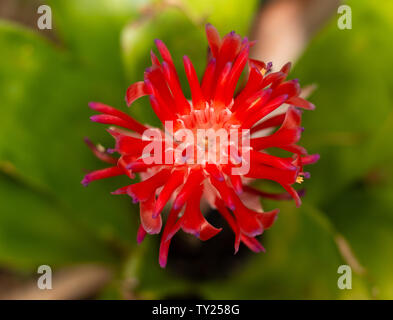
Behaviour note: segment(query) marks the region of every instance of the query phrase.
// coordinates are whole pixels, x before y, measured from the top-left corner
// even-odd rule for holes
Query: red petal
[[[318,154],[313,154],[315,155],[311,155],[305,156],[301,158],[301,162],[303,165],[307,165],[316,163],[320,158],[320,155]]]
[[[274,91],[272,97],[276,97],[285,94],[287,94],[289,98],[298,96],[300,94],[301,90],[298,80],[290,80],[292,81],[287,81],[280,84]]]
[[[286,191],[290,194],[295,201],[296,206],[299,207],[300,207],[302,202],[300,197],[298,193],[294,188],[289,185],[282,185]]]
[[[265,179],[279,182],[281,184],[291,184],[295,183],[297,175],[297,170],[284,170],[266,166],[260,165],[256,165],[251,163],[250,169],[246,176],[247,177],[258,179]]]
[[[116,109],[104,104],[95,102],[89,103],[89,107],[94,110],[105,114],[101,115],[96,115],[89,118],[93,121],[102,123],[118,125],[122,127],[130,129],[141,134],[148,128],[138,122],[128,115]]]
[[[279,212],[279,209],[276,209],[268,212],[259,213],[258,215],[258,218],[261,222],[265,230],[271,227],[275,221]]]
[[[152,195],[155,195],[155,191],[160,187],[167,181],[170,176],[171,172],[171,168],[165,168],[160,171],[149,178],[143,181],[129,186],[126,192],[133,198],[134,202],[143,202],[151,199]]]
[[[261,87],[264,88],[270,85],[272,87],[270,88],[274,88],[278,85],[285,79],[287,75],[285,73],[281,72],[276,72],[268,74],[262,81]]]
[[[259,213],[252,210],[248,208],[242,203],[238,197],[234,197],[236,202],[235,204],[236,208],[233,211],[241,231],[248,236],[253,237],[262,234],[264,229],[262,223],[259,221],[258,216]]]
[[[179,211],[174,210],[172,209],[168,216],[164,229],[163,234],[161,238],[159,254],[159,263],[162,268],[166,266],[169,248],[171,240],[172,237],[168,237],[169,233],[173,235],[178,231],[180,227],[176,222],[178,218]]]
[[[229,78],[227,83],[226,98],[225,104],[229,106],[229,104],[233,98],[234,92],[239,79],[244,68],[248,60],[249,50],[249,46],[246,46],[239,54],[236,59],[233,65],[233,67],[230,73]]]
[[[161,55],[162,59],[166,62],[172,67],[174,68],[174,64],[170,53],[168,49],[162,40],[158,39],[154,39],[156,40],[154,41]]]
[[[203,171],[199,168],[195,169],[191,169],[190,173],[186,179],[186,181],[181,189],[178,194],[174,202],[173,206],[175,210],[180,209],[181,209],[193,192],[195,192],[195,188],[198,188],[199,186],[202,182],[204,178]]]
[[[155,54],[154,53],[152,49],[150,53],[151,54],[151,58],[152,64],[153,66],[157,66],[159,67],[161,65],[159,60]]]
[[[255,118],[255,113],[264,107],[268,102],[270,98],[272,91],[271,89],[264,89],[256,92],[248,97],[242,104],[242,105],[237,108],[237,111],[232,114],[232,118],[237,119],[242,123],[245,119],[249,119],[250,117]],[[257,122],[258,121],[262,118],[258,118]]]
[[[147,234],[142,225],[143,224],[141,224],[138,229],[137,236],[137,243],[140,244],[144,239],[146,235]]]
[[[295,144],[300,138],[302,130],[299,126],[301,121],[301,115],[299,111],[292,107],[288,109],[285,119],[282,125],[276,132],[269,136],[251,139],[251,145],[255,150],[259,150],[268,148],[273,147],[281,147]]]
[[[168,201],[175,190],[183,183],[185,172],[182,170],[176,170],[178,171],[174,171],[164,186],[157,199],[157,201],[155,205],[153,216],[156,217],[158,216]]]
[[[262,88],[261,85],[263,79],[263,75],[261,73],[258,69],[254,67],[255,68],[251,68],[246,85],[236,98],[234,104],[232,108],[232,112],[236,111],[239,107],[241,107],[246,99],[247,99],[257,91],[258,91]]]
[[[235,234],[235,254],[237,253],[239,248],[241,235],[240,234],[240,230],[237,224],[235,219],[227,209],[225,206],[224,202],[218,198],[217,198],[215,203],[218,211],[224,218],[227,222]]]
[[[242,126],[245,128],[249,128],[251,127],[257,122],[264,117],[272,112],[283,104],[286,100],[288,96],[286,95],[282,95],[271,100],[266,104],[265,104],[261,102],[257,103],[251,108],[250,109],[248,113],[244,116],[246,120],[244,121]]]
[[[206,164],[205,166],[205,170],[215,179],[219,181],[224,181],[225,178],[222,172],[217,166],[218,165],[212,164]]]
[[[227,87],[226,87],[229,75],[230,72],[232,67],[232,63],[228,62],[223,69],[218,78],[215,90],[214,96],[214,100],[215,108],[220,107],[225,107],[225,98]]]
[[[217,57],[217,63],[216,78],[222,71],[225,65],[229,62],[233,62],[235,58],[238,54],[241,47],[242,40],[240,36],[234,32],[229,33],[223,37],[222,44],[220,48],[219,53]]]
[[[165,108],[167,112],[174,114],[176,110],[175,109],[176,104],[174,99],[167,85],[165,77],[161,68],[154,66],[149,68],[145,72],[145,83],[146,87],[149,92],[149,94],[153,94],[157,100],[161,107]]]
[[[287,103],[293,105],[297,107],[303,108],[309,110],[313,110],[315,109],[315,105],[304,99],[300,97],[293,97],[289,99],[288,99]]]
[[[289,160],[285,158],[281,158],[263,152],[259,152],[251,150],[250,156],[251,160],[251,161],[260,163],[275,167],[280,169],[289,170],[295,170],[298,168],[292,164],[290,161],[294,159]]]
[[[237,175],[230,175],[230,179],[233,187],[237,194],[240,195],[243,191],[243,185],[242,181],[241,176]]]
[[[124,174],[123,170],[116,166],[112,167],[111,167],[91,172],[84,177],[81,183],[85,186],[86,186],[91,182],[100,179],[102,179],[117,176]]]
[[[232,210],[236,209],[235,208],[235,202],[233,198],[233,196],[230,191],[231,190],[227,185],[225,181],[221,182],[215,179],[210,178],[210,181],[214,187],[218,192],[220,195],[226,206]]]
[[[204,109],[206,105],[206,101],[203,95],[198,79],[196,72],[192,63],[188,57],[184,55],[183,60],[184,66],[187,78],[190,86],[192,98],[193,105],[194,109]]]
[[[143,149],[152,141],[145,141],[139,138],[134,137],[127,135],[118,135],[114,138],[116,138],[116,143],[115,150],[121,154],[134,155],[140,157],[143,151]]]
[[[129,106],[136,100],[143,96],[148,95],[148,92],[146,87],[143,81],[140,81],[133,84],[129,87],[128,88],[126,92],[126,101],[128,106]]]
[[[293,63],[289,62],[287,63],[281,68],[280,72],[284,73],[284,74],[288,75],[291,69],[292,64]]]
[[[261,197],[276,200],[291,200],[292,198],[292,196],[288,193],[287,192],[283,193],[277,193],[279,194],[271,193],[267,192],[256,189],[254,187],[248,186],[244,186],[244,191],[247,192],[257,195]],[[297,191],[297,192],[299,196],[300,197],[304,196],[305,192],[305,189],[304,189]]]
[[[265,251],[265,250],[261,244],[254,238],[241,233],[237,224],[236,223],[235,219],[233,217],[225,207],[222,201],[218,199],[216,201],[216,205],[217,209],[224,218],[228,223],[234,232],[235,234],[235,254],[238,252],[240,243],[241,241],[254,252],[258,252]]]
[[[254,59],[249,59],[249,64],[250,62],[251,67],[255,67],[259,69],[259,70],[263,70],[264,68],[266,71],[266,64],[262,61]]]
[[[218,56],[219,50],[221,46],[221,38],[218,32],[215,27],[210,24],[206,24],[205,31],[206,29],[206,34],[209,45],[210,48],[213,56],[216,57]]]
[[[149,98],[151,106],[153,110],[157,116],[160,120],[163,125],[166,122],[164,121],[169,121],[174,120],[174,117],[172,115],[172,111],[171,111],[167,108],[165,104],[160,104],[157,99],[156,96],[152,95],[150,95]]]
[[[84,140],[87,145],[92,151],[97,158],[107,163],[115,164],[117,163],[117,159],[109,155],[104,151],[98,150],[97,146],[92,143],[92,141],[87,138],[84,139]]]
[[[181,225],[182,229],[186,232],[194,235],[203,241],[208,240],[222,230],[217,228],[213,226],[205,219],[200,210],[200,201],[202,193],[202,189],[200,188],[195,192],[195,196],[189,199],[187,203],[185,211],[181,219]]]
[[[153,218],[153,211],[155,204],[155,196],[153,193],[152,195],[147,201],[140,203],[140,213],[141,223],[145,231],[150,234],[157,234],[160,232],[162,225],[162,220],[161,216],[156,217],[158,218]]]
[[[136,160],[135,161],[135,156],[134,159],[130,160],[128,158],[125,164],[125,169],[130,170],[136,173],[139,172],[143,172],[150,168],[160,166],[160,167],[165,165],[158,163],[153,162],[155,159],[153,157],[143,158]],[[127,157],[127,155],[124,156]]]
[[[177,112],[181,114],[185,114],[190,112],[190,107],[189,103],[186,98],[185,98],[176,73],[175,69],[171,67],[168,63],[164,61],[162,64],[164,75],[168,85],[175,100]]]
[[[136,160],[134,156],[124,155],[122,155],[119,159],[117,164],[119,168],[121,168],[124,172],[130,179],[134,179],[135,177],[132,171],[128,168],[127,168],[129,164]]]
[[[243,234],[241,234],[240,239],[248,248],[254,252],[258,253],[261,252],[265,252],[265,249],[259,241],[255,238],[247,236]]]
[[[256,132],[260,131],[264,129],[278,126],[282,125],[283,122],[285,118],[286,113],[282,113],[282,114],[277,115],[263,121],[252,127],[250,131],[251,133],[252,134]]]
[[[211,59],[208,64],[205,71],[201,84],[201,88],[205,98],[205,100],[210,101],[211,99],[212,94],[213,90],[213,80],[215,72],[216,66],[216,61],[215,59]]]

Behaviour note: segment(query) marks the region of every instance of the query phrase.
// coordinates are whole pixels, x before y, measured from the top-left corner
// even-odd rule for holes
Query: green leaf
[[[122,98],[124,97],[124,76],[120,52],[120,33],[125,24],[133,19],[139,9],[149,1],[143,0],[120,0],[116,1],[106,0],[98,0],[94,1],[84,0],[51,0],[47,3],[52,7],[53,16],[54,30],[64,43],[63,45],[74,54],[79,61],[95,70],[99,76],[105,78],[109,86],[109,82],[117,84]]]
[[[249,31],[251,21],[257,11],[260,2],[255,0],[248,1],[226,0],[207,1],[189,0],[184,0],[184,6],[189,14],[198,17],[205,18],[206,21],[214,25],[219,31],[223,35],[233,30],[242,35],[247,35]]]
[[[393,97],[391,93],[393,88],[392,74],[393,66],[389,62],[393,53],[393,45],[387,41],[385,35],[393,32],[393,27],[391,11],[373,2],[365,1],[351,1],[347,3],[353,7],[353,30],[340,30],[335,19],[316,37],[296,66],[294,74],[304,84],[316,83],[318,88],[310,99],[318,108],[313,112],[305,112],[303,142],[311,153],[321,153],[321,161],[311,169],[314,178],[305,184],[309,192],[308,198],[323,203],[329,202],[331,197],[338,193],[353,181],[366,174],[371,167],[384,159],[391,158],[393,146],[391,126]]]
[[[348,239],[362,264],[368,269],[368,278],[376,298],[381,299],[390,299],[393,295],[393,277],[391,273],[393,266],[393,254],[391,248],[393,245],[393,176],[391,172],[383,170],[386,175],[382,176],[385,182],[374,181],[375,176],[366,181],[362,184],[355,184],[349,187],[339,196],[331,201],[330,205],[326,207],[326,211],[330,218],[344,236]]]
[[[7,177],[0,175],[0,201],[2,205],[0,217],[0,263],[9,267],[28,270],[35,269],[38,265],[47,264],[53,266],[91,261],[96,261],[110,263],[116,262],[116,257],[103,242],[91,236],[82,228],[69,220],[67,212],[58,207],[53,201],[36,193]]]
[[[127,181],[119,178],[110,183],[97,183],[86,189],[81,186],[80,182],[84,174],[83,169],[93,170],[105,167],[91,153],[83,142],[83,137],[87,135],[99,136],[101,140],[95,140],[111,146],[113,142],[102,126],[90,124],[88,119],[92,112],[86,106],[88,101],[108,97],[109,102],[113,99],[109,89],[103,89],[104,81],[75,63],[70,56],[54,48],[51,44],[25,29],[2,23],[0,27],[0,68],[1,72],[0,83],[1,89],[0,98],[2,102],[0,122],[0,163],[10,163],[21,180],[41,192],[51,195],[67,213],[71,220],[75,220],[100,238],[110,242],[116,247],[124,247],[134,243],[135,231],[134,222],[136,207],[130,205],[129,198],[111,196],[109,193]]]
[[[293,209],[293,205],[284,205],[280,212],[278,219],[272,229],[265,232],[262,238],[262,243],[266,249],[266,253],[252,254],[251,260],[236,273],[231,275],[231,278],[224,282],[206,283],[203,288],[206,298],[225,299],[283,299],[334,298],[337,293],[337,268],[341,263],[335,245],[329,232],[310,216],[301,214]],[[240,250],[250,250],[244,246],[241,246]]]

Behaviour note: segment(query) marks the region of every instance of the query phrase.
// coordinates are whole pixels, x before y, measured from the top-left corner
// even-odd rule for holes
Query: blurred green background
[[[244,247],[233,257],[233,237],[230,233],[201,245],[180,234],[169,254],[169,266],[162,270],[158,264],[158,236],[150,236],[138,247],[135,242],[139,209],[126,197],[109,195],[111,191],[125,184],[126,178],[115,178],[95,183],[84,189],[80,183],[85,171],[104,167],[82,142],[85,135],[109,148],[113,143],[104,126],[91,123],[88,118],[92,114],[86,103],[98,100],[126,111],[124,97],[126,88],[133,82],[142,79],[144,69],[150,65],[149,54],[155,38],[163,39],[171,51],[177,66],[182,71],[182,55],[190,56],[200,76],[205,66],[206,48],[204,25],[208,20],[223,34],[233,30],[246,36],[258,7],[258,1],[219,0],[215,1],[186,0],[177,5],[163,5],[160,1],[136,0],[47,0],[53,11],[53,32],[49,34],[6,19],[0,21],[0,268],[3,273],[24,279],[34,279],[38,265],[51,265],[55,270],[85,263],[103,265],[112,271],[112,278],[93,297],[113,299],[129,297],[157,299],[190,297],[224,299],[392,299],[393,295],[393,45],[388,39],[393,32],[393,2],[355,0],[346,2],[353,8],[353,30],[338,30],[336,17],[316,35],[290,75],[304,85],[314,83],[319,86],[309,99],[318,106],[314,112],[305,112],[302,144],[312,153],[321,153],[321,160],[309,169],[313,177],[302,185],[308,190],[300,209],[291,202],[264,201],[265,209],[281,208],[280,216],[273,228],[262,236],[267,254],[252,254]],[[350,263],[353,268],[352,290],[337,289],[337,266]],[[142,122],[157,124],[145,98],[127,110]],[[33,1],[31,17],[36,20],[38,2]]]

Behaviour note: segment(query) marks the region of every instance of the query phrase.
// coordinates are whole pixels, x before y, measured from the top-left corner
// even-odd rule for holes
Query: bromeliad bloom
[[[185,71],[191,91],[191,101],[184,96],[171,55],[162,41],[155,40],[162,61],[151,51],[152,66],[146,69],[143,80],[131,85],[126,92],[126,101],[129,106],[137,99],[143,96],[149,96],[151,106],[163,125],[162,129],[153,129],[138,122],[125,113],[101,103],[91,103],[90,107],[101,114],[90,117],[92,121],[113,125],[108,131],[116,141],[114,149],[97,148],[87,139],[87,143],[97,157],[112,166],[87,174],[81,182],[86,185],[95,180],[122,175],[126,175],[133,180],[138,173],[141,181],[119,188],[112,194],[127,194],[140,205],[140,225],[137,237],[138,243],[142,241],[147,233],[156,234],[161,232],[163,210],[167,204],[171,206],[161,238],[159,261],[162,268],[166,265],[170,241],[179,229],[206,241],[222,230],[211,225],[200,210],[201,203],[207,203],[221,214],[235,234],[235,253],[239,248],[240,241],[257,253],[265,250],[255,237],[271,226],[275,220],[278,210],[263,212],[259,197],[279,199],[293,198],[298,206],[301,202],[299,193],[291,186],[295,183],[300,183],[310,175],[303,170],[304,165],[315,163],[319,155],[308,155],[306,150],[297,144],[302,133],[300,108],[312,110],[315,106],[299,96],[301,89],[297,80],[285,80],[291,68],[289,62],[277,72],[271,72],[271,65],[249,58],[249,50],[253,43],[232,32],[221,38],[214,27],[208,23],[206,27],[209,50],[207,67],[200,82],[189,58],[185,55],[183,59]],[[268,179],[279,183],[287,192],[281,194],[271,194],[249,186],[253,179]],[[201,129],[215,133],[220,131],[220,138],[226,142],[215,145],[216,137],[205,135],[194,143],[189,141],[185,143],[180,132],[186,130],[196,137]],[[267,152],[271,148],[280,148],[291,154],[287,157],[277,157]],[[248,75],[241,81],[244,68]],[[223,139],[222,132],[227,136],[232,139]],[[246,167],[245,171],[235,170]],[[120,157],[112,156],[116,152]],[[208,157],[198,158],[202,154]],[[157,156],[157,149],[162,153]],[[238,87],[242,88],[235,94]]]

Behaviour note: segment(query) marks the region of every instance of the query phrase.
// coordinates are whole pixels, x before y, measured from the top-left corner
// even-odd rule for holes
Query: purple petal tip
[[[81,181],[81,184],[85,187],[87,187],[91,181],[86,177]]]

